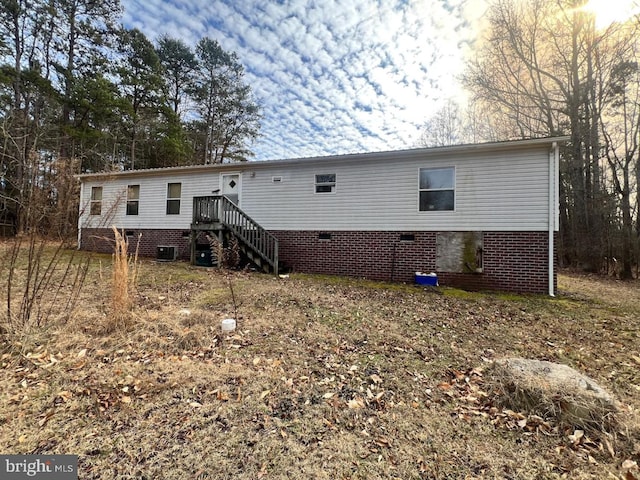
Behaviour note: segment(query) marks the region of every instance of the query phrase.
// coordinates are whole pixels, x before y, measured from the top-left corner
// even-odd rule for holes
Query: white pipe
[[[555,296],[554,283],[554,253],[555,249],[554,242],[554,233],[556,225],[556,205],[558,197],[559,181],[557,173],[557,167],[559,160],[559,147],[557,142],[553,142],[552,147],[549,153],[549,181],[548,230],[548,286],[549,296]]]
[[[83,207],[82,209],[83,202],[84,184],[81,180],[80,185],[80,199],[78,208],[79,208],[78,226],[77,243],[77,249],[80,250],[81,248],[81,234],[82,226],[81,228],[82,221]]]

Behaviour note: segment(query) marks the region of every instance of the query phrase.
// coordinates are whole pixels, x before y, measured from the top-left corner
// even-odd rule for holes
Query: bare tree
[[[607,251],[605,235],[607,220],[615,216],[604,209],[613,207],[607,187],[603,164],[601,117],[604,109],[608,108],[606,91],[614,58],[635,39],[624,24],[614,24],[603,30],[596,30],[593,14],[581,8],[583,2],[575,0],[495,0],[488,11],[489,30],[478,47],[477,55],[465,75],[465,82],[477,101],[483,104],[487,115],[500,119],[496,123],[507,127],[501,134],[506,138],[526,138],[562,134],[570,135],[570,140],[563,152],[561,170],[561,251],[562,259],[594,270],[598,269]]]

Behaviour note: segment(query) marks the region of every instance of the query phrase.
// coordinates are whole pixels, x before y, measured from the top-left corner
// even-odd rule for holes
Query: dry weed
[[[115,241],[114,248],[112,270],[112,289],[111,293],[112,317],[110,321],[111,327],[115,329],[120,327],[127,323],[128,315],[133,303],[132,297],[136,287],[139,267],[138,256],[140,237],[139,235],[134,254],[129,254],[129,243],[128,238],[115,227],[112,227]]]

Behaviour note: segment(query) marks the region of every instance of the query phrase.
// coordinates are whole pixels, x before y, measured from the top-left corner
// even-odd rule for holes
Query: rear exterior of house
[[[277,264],[298,272],[346,275],[381,280],[412,282],[416,272],[436,272],[441,284],[470,288],[553,294],[556,286],[555,237],[558,227],[558,145],[565,137],[314,158],[81,175],[79,234],[80,249],[112,252],[112,224],[134,238],[141,234],[140,250],[143,255],[157,256],[164,246],[180,258],[193,258],[193,249],[209,227],[203,221],[201,206],[222,197],[252,223],[237,233],[262,229],[276,240]],[[219,219],[216,228],[233,227]]]

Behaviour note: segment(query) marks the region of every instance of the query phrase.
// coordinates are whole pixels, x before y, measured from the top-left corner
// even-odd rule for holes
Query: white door
[[[233,203],[238,206],[240,205],[240,174],[221,174],[221,180],[222,184],[221,189],[222,195],[226,196]]]

